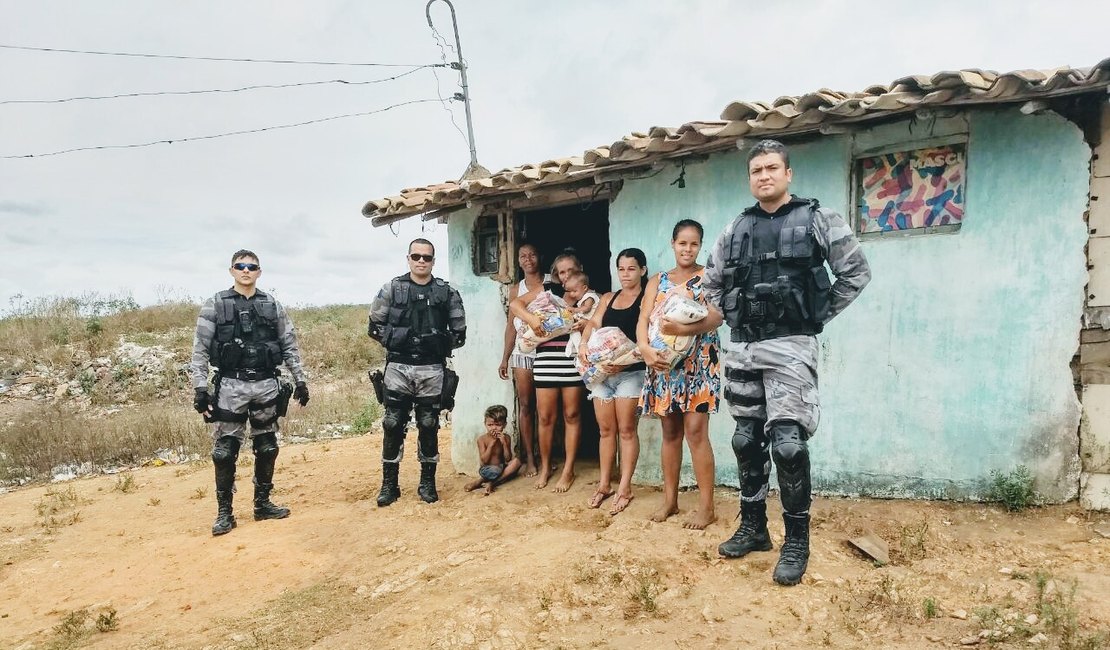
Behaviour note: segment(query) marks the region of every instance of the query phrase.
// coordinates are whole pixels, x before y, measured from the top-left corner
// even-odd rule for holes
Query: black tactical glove
[[[309,392],[306,384],[302,382],[298,382],[294,390],[293,395],[294,399],[303,407],[306,406],[310,399]]]
[[[195,395],[193,403],[194,409],[201,414],[206,414],[209,409],[209,395],[206,388],[195,389]]]

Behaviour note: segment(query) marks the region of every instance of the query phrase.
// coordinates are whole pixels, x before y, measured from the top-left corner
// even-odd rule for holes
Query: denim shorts
[[[599,399],[607,401],[617,398],[622,399],[639,399],[644,385],[645,370],[627,370],[606,378],[589,393],[589,399]]]

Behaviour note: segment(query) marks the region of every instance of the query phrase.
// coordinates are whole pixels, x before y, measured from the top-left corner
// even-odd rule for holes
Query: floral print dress
[[[661,417],[673,413],[697,412],[702,413],[714,413],[718,410],[720,387],[720,342],[716,330],[697,335],[690,353],[685,360],[673,369],[663,372],[648,368],[639,404],[640,415]],[[653,308],[666,300],[669,292],[676,292],[704,304],[704,267],[682,285],[673,284],[667,272],[660,273],[659,287]]]

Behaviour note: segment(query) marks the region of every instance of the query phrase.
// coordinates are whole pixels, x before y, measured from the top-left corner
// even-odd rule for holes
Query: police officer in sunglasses
[[[291,396],[303,407],[309,402],[309,394],[293,324],[282,305],[271,296],[255,288],[261,269],[257,255],[249,250],[240,250],[233,254],[229,271],[234,281],[233,288],[218,293],[205,302],[198,317],[190,373],[195,392],[194,407],[211,424],[218,514],[212,529],[212,535],[226,534],[237,526],[232,507],[236,462],[241,445],[247,440],[247,421],[254,455],[254,520],[277,519],[288,517],[291,510],[271,503],[270,496],[278,448],[279,417],[285,414]],[[295,383],[295,388],[279,381],[279,366],[285,364]],[[211,395],[208,388],[208,365],[217,367]]]
[[[371,374],[377,396],[384,406],[383,427],[383,480],[377,503],[379,507],[388,506],[399,498],[398,473],[404,450],[406,427],[414,410],[418,435],[417,455],[421,466],[418,494],[423,501],[431,504],[439,499],[434,479],[438,460],[439,412],[452,409],[458,381],[456,374],[445,366],[445,359],[465,343],[466,325],[462,300],[458,292],[443,280],[432,276],[435,254],[433,243],[420,237],[410,243],[407,256],[409,273],[394,278],[383,286],[372,301],[367,334],[382,345],[388,354],[385,371]]]

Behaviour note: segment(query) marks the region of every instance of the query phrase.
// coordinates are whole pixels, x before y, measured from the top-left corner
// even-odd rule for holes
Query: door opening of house
[[[573,248],[589,279],[591,288],[602,295],[612,289],[612,263],[609,240],[608,200],[600,200],[586,204],[579,204],[528,211],[519,211],[514,214],[516,244],[529,243],[537,247],[541,268],[546,274],[556,257],[568,248]],[[578,453],[579,458],[594,459],[598,457],[599,430],[592,406],[584,391],[580,406],[582,427]],[[553,449],[556,456],[561,455],[563,448],[562,440],[563,436],[562,417],[558,421]]]

